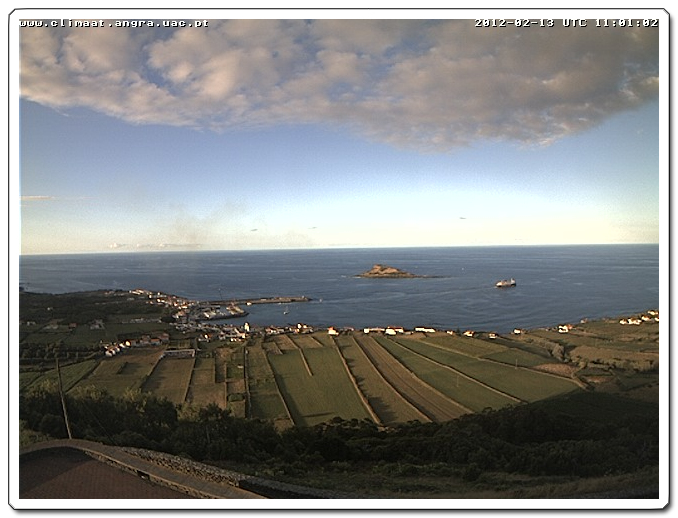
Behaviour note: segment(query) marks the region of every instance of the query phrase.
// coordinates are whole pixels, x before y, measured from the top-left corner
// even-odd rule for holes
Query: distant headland
[[[375,264],[371,269],[356,276],[362,278],[424,278],[429,276],[418,275],[393,267],[381,264]]]

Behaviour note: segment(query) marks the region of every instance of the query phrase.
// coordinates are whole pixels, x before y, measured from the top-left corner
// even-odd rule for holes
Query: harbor
[[[192,319],[196,321],[204,321],[219,320],[244,317],[250,314],[240,306],[244,305],[249,306],[257,304],[285,304],[307,302],[312,300],[305,296],[278,296],[276,297],[263,297],[247,299],[223,300],[215,300],[204,302],[199,302],[196,307],[192,312]]]
[[[272,304],[276,303],[283,304],[305,302],[313,300],[305,296],[277,296],[275,297],[266,297],[242,299],[233,299],[217,301],[209,301],[208,304],[219,305],[233,305],[238,306],[242,305],[265,304]]]

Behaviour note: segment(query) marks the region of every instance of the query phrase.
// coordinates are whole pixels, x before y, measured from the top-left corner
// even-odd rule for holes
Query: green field
[[[66,392],[72,388],[88,375],[96,368],[97,364],[96,360],[88,360],[60,367],[61,382],[63,389]],[[42,373],[23,373],[20,377],[20,382],[21,388],[26,388],[32,385],[36,386],[42,383],[58,383],[58,375],[56,369],[52,369]]]
[[[319,332],[321,331],[313,333],[313,338],[318,342],[324,346],[329,347],[335,346],[334,338],[325,332]]]
[[[227,360],[225,363],[225,375],[227,380],[240,379],[244,379],[244,352],[242,348],[238,348],[237,350],[231,350]]]
[[[115,395],[122,395],[128,390],[142,389],[179,404],[186,402],[199,406],[214,403],[231,411],[233,415],[274,421],[282,427],[291,425],[310,426],[338,417],[346,419],[370,419],[384,425],[410,421],[447,420],[451,416],[537,401],[579,390],[587,383],[615,382],[618,387],[649,393],[658,359],[657,352],[638,352],[653,349],[652,330],[645,332],[650,341],[616,335],[605,341],[606,348],[580,345],[585,337],[574,333],[560,334],[547,330],[537,330],[533,333],[491,340],[447,335],[443,333],[388,336],[355,332],[332,338],[323,332],[254,338],[244,346],[227,343],[209,344],[205,351],[190,359],[168,358],[160,360],[163,348],[129,348],[111,358],[92,359],[62,366],[62,378],[65,389],[91,385]],[[56,371],[52,369],[43,373],[23,371],[20,380],[22,390],[40,383],[56,381]],[[562,363],[544,353],[557,342],[566,343],[574,363]],[[613,366],[641,368],[645,375],[613,374],[604,369],[605,362]],[[609,343],[622,343],[621,347],[609,348]],[[414,395],[421,390],[428,391],[428,396]],[[582,368],[580,378],[574,377],[578,368]],[[450,413],[455,404],[459,410]]]
[[[92,371],[90,375],[80,380],[76,386],[84,386],[91,385],[107,391],[112,395],[121,396],[128,390],[134,390],[141,389],[144,383],[153,370],[163,351],[155,348],[139,348],[137,349],[128,349],[123,353],[110,358],[106,358],[100,361],[96,368]]]
[[[260,419],[291,423],[291,419],[281,395],[268,359],[267,354],[261,346],[261,342],[258,340],[245,350],[247,350],[249,390],[251,400],[250,405],[251,417]]]
[[[46,313],[44,308],[58,299],[34,294],[21,299],[26,317],[20,327],[20,391],[45,383],[56,384],[55,358],[60,358],[64,390],[92,386],[119,397],[129,390],[143,390],[176,403],[200,406],[214,403],[238,416],[272,421],[282,428],[295,424],[308,427],[338,417],[346,419],[369,419],[384,425],[413,421],[445,421],[466,413],[547,399],[587,388],[602,391],[620,390],[639,398],[652,398],[657,386],[659,359],[659,323],[647,320],[640,325],[621,325],[618,318],[577,324],[566,334],[554,329],[537,329],[495,337],[483,332],[470,337],[442,332],[428,333],[418,332],[389,336],[379,333],[345,332],[333,337],[325,331],[251,336],[248,342],[236,344],[224,341],[198,342],[197,332],[181,333],[159,319],[158,307],[147,308],[124,294],[85,294],[83,301],[68,295],[55,310]],[[110,358],[104,357],[102,344],[163,332],[170,333],[170,346],[131,347]],[[197,349],[195,359],[168,358],[160,359],[165,347]]]
[[[195,362],[186,399],[189,402],[201,405],[206,405],[212,403],[218,404],[221,408],[226,408],[226,397],[224,383],[216,383],[215,364],[215,360],[213,356],[207,357],[199,357],[195,358]]]
[[[659,323],[644,323],[640,326],[630,325],[621,325],[617,322],[613,323],[590,323],[578,325],[568,333],[561,333],[551,329],[539,329],[529,332],[528,335],[571,346],[614,347],[624,348],[629,350],[648,349],[658,350],[659,344]]]
[[[289,409],[294,423],[299,426],[311,426],[338,417],[349,419],[356,418],[360,419],[371,418],[363,405],[347,373],[337,350],[333,348],[319,348],[302,351],[288,351],[280,355],[272,355],[270,359],[277,383]]]
[[[410,350],[437,362],[449,366],[474,379],[483,385],[525,402],[530,402],[550,397],[575,390],[580,388],[574,381],[531,370],[492,361],[481,358],[473,358],[450,351],[429,347],[424,343],[400,338],[397,342]],[[495,397],[488,398],[487,407],[496,408]]]
[[[44,375],[38,371],[25,371],[19,373],[19,391],[26,389],[38,381]]]
[[[386,424],[401,423],[418,420],[426,420],[426,416],[405,400],[382,376],[358,345],[352,336],[339,336],[337,340],[339,351],[343,356],[357,383],[372,409],[382,423]]]
[[[382,376],[357,344],[353,336],[342,335],[337,338],[337,345],[360,389],[382,424],[391,424],[419,420],[427,420],[425,416],[401,396]]]
[[[37,344],[35,345],[53,344],[59,342],[68,340],[71,335],[71,331],[61,325],[59,328],[51,330],[34,330],[30,328],[31,332],[27,331],[22,343],[27,344]]]
[[[493,353],[502,351],[506,348],[491,341],[487,341],[474,338],[455,335],[449,335],[445,333],[436,333],[431,335],[425,336],[421,340],[456,352],[462,354],[474,357],[481,357]]]
[[[195,358],[176,358],[166,357],[159,361],[146,381],[143,386],[143,390],[154,394],[161,398],[165,398],[174,403],[179,404],[185,401],[195,363]]]
[[[301,348],[307,349],[312,348],[319,348],[329,344],[325,343],[325,344],[315,338],[316,335],[304,334],[299,335],[294,335],[293,340],[296,345]]]
[[[519,349],[514,347],[515,348],[504,348],[503,350],[485,355],[481,358],[507,364],[514,367],[535,367],[554,360],[545,360],[544,356],[539,356],[530,352]]]
[[[458,360],[453,369],[449,368],[450,364],[446,364],[440,359],[445,359],[454,353],[431,347],[417,341],[393,340],[386,337],[377,337],[378,342],[418,377],[436,389],[472,411],[481,411],[486,408],[500,408],[520,402],[508,395],[495,391],[467,374],[462,367],[478,363],[477,359],[456,354]],[[424,350],[429,353],[430,357],[423,355],[415,349]]]

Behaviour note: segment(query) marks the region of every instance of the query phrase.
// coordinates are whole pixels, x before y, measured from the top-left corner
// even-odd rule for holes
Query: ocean
[[[249,316],[227,322],[263,325],[281,325],[301,323],[321,327],[425,326],[443,329],[469,329],[506,333],[517,327],[530,328],[577,322],[584,318],[592,319],[632,314],[659,307],[659,245],[578,245],[574,246],[529,246],[302,250],[124,253],[21,256],[19,266],[19,286],[34,292],[58,293],[108,289],[126,290],[140,288],[168,293],[196,300],[222,300],[282,296],[308,296],[312,301],[287,305],[269,304],[248,306]],[[355,277],[379,262],[426,278],[374,279]],[[514,277],[517,287],[497,289],[494,282]]]

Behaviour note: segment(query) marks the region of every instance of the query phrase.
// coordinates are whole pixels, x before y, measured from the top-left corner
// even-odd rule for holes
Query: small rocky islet
[[[394,267],[382,264],[375,264],[371,269],[356,276],[362,278],[423,278],[428,276],[414,274]]]

